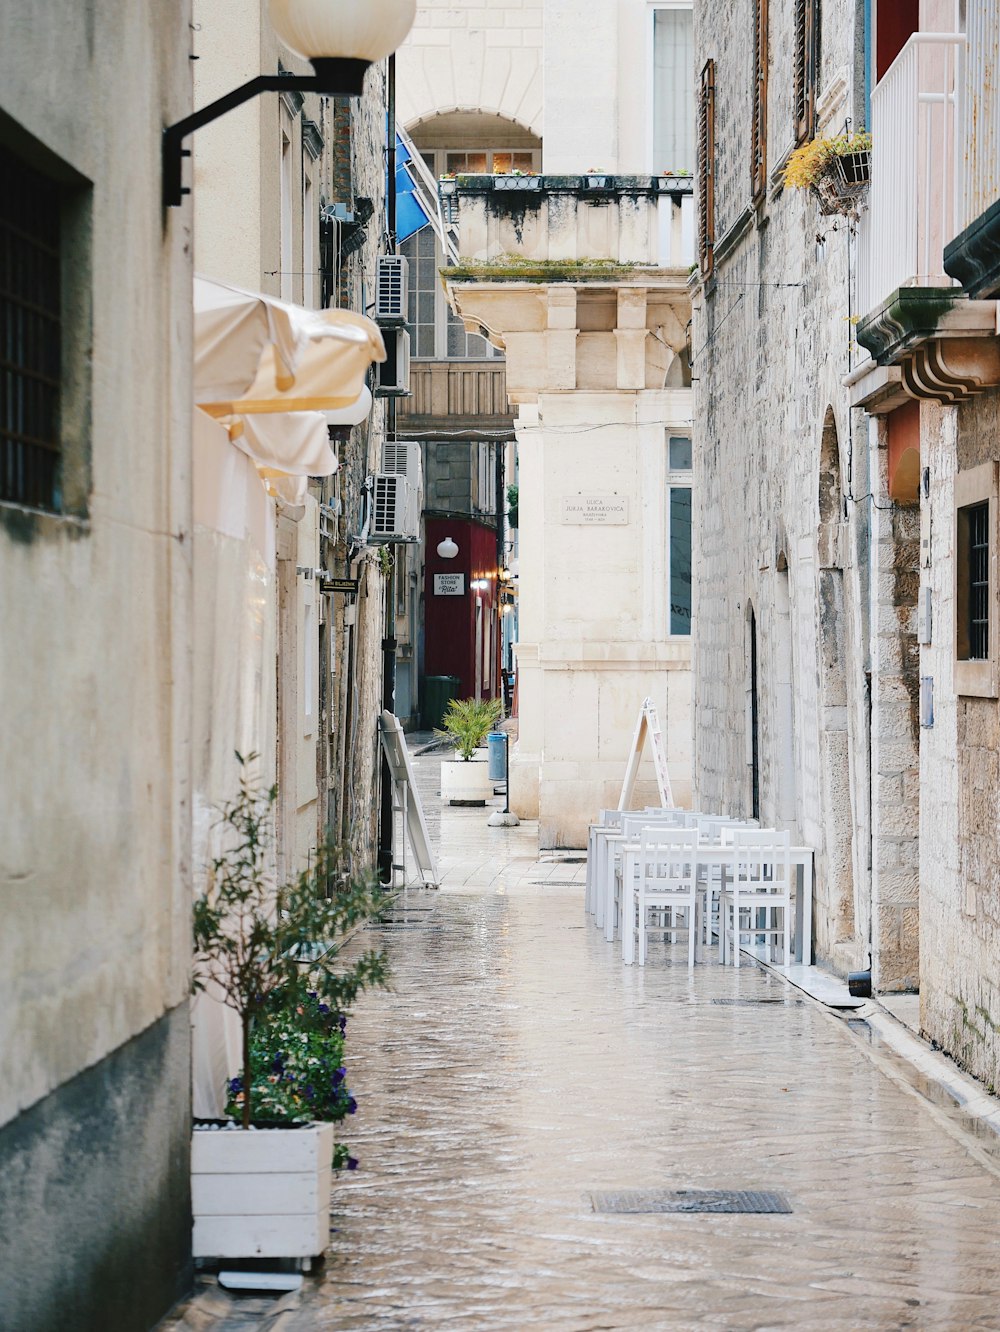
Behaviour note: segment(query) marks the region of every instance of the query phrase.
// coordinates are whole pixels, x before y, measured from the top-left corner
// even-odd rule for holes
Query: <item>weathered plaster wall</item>
[[[921,731],[921,1027],[992,1088],[1000,1086],[1000,995],[996,961],[1000,944],[1000,709],[996,699],[956,696],[954,681],[955,634],[954,571],[955,550],[954,473],[1000,457],[1000,395],[989,393],[953,408],[922,405],[922,464],[930,468],[929,521],[930,559],[922,574],[933,595],[932,643],[921,650],[921,674],[934,680],[934,725]]]
[[[25,1332],[56,1326],[104,1327],[102,1279],[112,1283],[115,1326],[143,1330],[182,1292],[189,1260],[187,1003],[190,945],[189,702],[191,281],[188,216],[161,211],[160,131],[189,109],[189,7],[58,2],[42,7],[17,0],[0,10],[0,136],[38,161],[45,149],[78,174],[81,224],[67,243],[64,268],[88,289],[80,308],[71,312],[68,359],[89,391],[64,397],[63,432],[79,443],[79,518],[65,518],[0,506],[0,675],[4,702],[0,739],[5,765],[0,837],[0,1174],[4,1223],[11,1237],[0,1250],[0,1319]],[[81,1077],[102,1091],[100,1124],[85,1122],[75,1087]]]

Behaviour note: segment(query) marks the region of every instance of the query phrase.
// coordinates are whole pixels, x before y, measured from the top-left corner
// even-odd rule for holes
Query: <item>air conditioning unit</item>
[[[374,543],[404,542],[417,541],[419,533],[419,512],[414,521],[414,508],[410,501],[409,486],[404,476],[377,472],[371,479],[372,515],[367,539]]]
[[[420,443],[413,441],[384,441],[382,449],[382,473],[405,477],[408,487],[408,504],[405,528],[419,534],[419,523],[423,505],[423,480],[421,450]]]
[[[399,255],[384,255],[376,258],[375,311],[375,322],[393,325],[406,322],[408,310],[408,259]]]
[[[386,397],[409,396],[410,362],[410,335],[405,329],[388,329],[384,332],[387,357],[386,361],[376,366],[375,396]]]

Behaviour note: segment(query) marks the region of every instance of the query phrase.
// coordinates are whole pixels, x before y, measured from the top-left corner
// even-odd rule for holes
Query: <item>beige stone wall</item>
[[[998,901],[1000,754],[1000,707],[996,699],[956,695],[954,677],[955,473],[1000,457],[1000,395],[989,393],[955,407],[922,408],[922,464],[930,468],[927,527],[930,542],[929,559],[921,574],[931,590],[933,609],[932,642],[921,651],[921,674],[934,680],[934,725],[921,731],[921,855],[920,859],[921,1025],[924,1030],[991,1087],[1000,1086],[1000,1010],[996,966],[1000,937]]]
[[[3,698],[0,745],[5,758],[0,838],[0,1125],[162,1019],[186,999],[190,959],[189,697],[191,272],[186,218],[161,208],[160,129],[189,110],[189,17],[185,4],[154,9],[124,3],[83,6],[69,1],[43,6],[6,5],[0,15],[0,104],[5,138],[11,123],[89,183],[78,191],[78,226],[65,262],[87,293],[72,315],[71,355],[84,389],[62,425],[78,442],[75,479],[81,515],[70,519],[0,505],[0,676]]]

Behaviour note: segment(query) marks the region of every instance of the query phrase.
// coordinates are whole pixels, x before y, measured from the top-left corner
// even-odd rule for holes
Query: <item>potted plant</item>
[[[437,734],[454,740],[457,759],[443,761],[441,767],[441,794],[451,805],[472,806],[484,806],[492,791],[485,755],[477,755],[478,749],[501,716],[503,704],[497,699],[451,699]]]
[[[205,989],[238,1014],[241,1036],[240,1069],[228,1088],[236,1120],[195,1125],[192,1143],[193,1254],[202,1258],[310,1258],[324,1251],[328,1241],[331,1171],[335,1162],[348,1164],[346,1150],[335,1153],[333,1120],[350,1111],[354,1100],[344,1087],[342,1015],[362,988],[386,981],[386,955],[369,950],[349,966],[339,962],[336,945],[347,931],[377,910],[374,884],[358,880],[330,890],[342,877],[337,849],[321,846],[308,868],[284,884],[273,871],[273,811],[278,789],[261,790],[248,774],[255,757],[238,757],[242,769],[238,796],[220,812],[221,852],[212,860],[209,886],[194,908],[194,989]],[[298,1059],[315,1059],[316,1082],[300,1083]],[[274,1054],[290,1052],[292,1077],[282,1079],[275,1066]]]
[[[856,217],[861,206],[870,181],[872,135],[863,129],[833,137],[818,137],[797,149],[791,155],[784,171],[784,185],[794,188],[810,188],[816,196],[824,213]]]

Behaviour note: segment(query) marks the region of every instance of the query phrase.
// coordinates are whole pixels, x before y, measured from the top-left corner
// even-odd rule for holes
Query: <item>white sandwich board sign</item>
[[[647,697],[643,701],[633,737],[624,781],[617,808],[623,812],[631,807],[636,779],[646,740],[650,741],[652,759],[655,771],[661,806],[665,808],[673,808],[674,802],[667,763],[664,740],[658,719],[656,707],[652,699]]]
[[[440,877],[431,848],[426,824],[410,756],[399,720],[394,714],[386,710],[380,715],[379,734],[393,784],[393,810],[403,814],[402,864],[396,864],[396,839],[394,818],[393,847],[393,869],[394,887],[396,870],[401,869],[405,886],[407,873],[406,844],[409,844],[425,887],[440,888]]]

